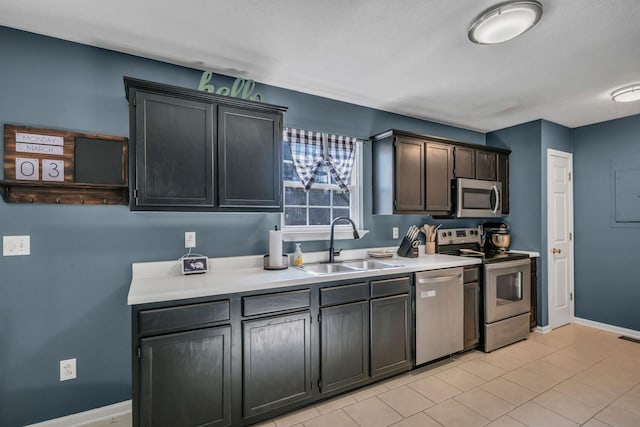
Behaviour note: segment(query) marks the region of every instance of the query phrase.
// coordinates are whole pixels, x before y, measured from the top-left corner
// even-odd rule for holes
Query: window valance
[[[294,167],[306,191],[310,189],[316,180],[322,167],[327,166],[330,173],[335,182],[343,191],[348,192],[354,162],[357,139],[350,137],[305,130],[289,128],[284,128],[283,133],[283,140],[290,143]]]

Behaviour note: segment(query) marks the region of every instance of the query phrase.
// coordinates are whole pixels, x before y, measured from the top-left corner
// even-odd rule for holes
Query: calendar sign
[[[17,180],[24,180],[39,181],[39,160],[34,158],[15,158],[16,166],[16,172],[15,172]]]
[[[42,181],[53,181],[64,182],[64,160],[56,160],[42,159]]]

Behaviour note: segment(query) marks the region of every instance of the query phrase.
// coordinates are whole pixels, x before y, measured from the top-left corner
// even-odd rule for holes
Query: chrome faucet
[[[330,242],[329,255],[329,263],[335,262],[335,256],[340,256],[341,249],[337,251],[334,250],[334,228],[336,223],[341,220],[345,220],[350,223],[353,229],[353,235],[354,239],[359,239],[360,237],[357,231],[355,223],[348,217],[341,216],[334,219],[331,224]]]

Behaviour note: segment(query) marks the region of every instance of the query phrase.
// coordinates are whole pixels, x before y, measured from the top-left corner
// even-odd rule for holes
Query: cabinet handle
[[[561,253],[561,249],[553,248],[552,251],[553,254],[559,254]]]

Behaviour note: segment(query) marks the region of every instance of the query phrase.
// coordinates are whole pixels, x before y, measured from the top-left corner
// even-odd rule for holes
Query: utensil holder
[[[400,246],[397,251],[398,256],[410,258],[417,258],[419,255],[418,247],[412,247],[412,242],[405,236],[402,241]]]
[[[436,242],[432,241],[429,241],[425,242],[425,253],[429,255],[435,255],[436,251]]]

